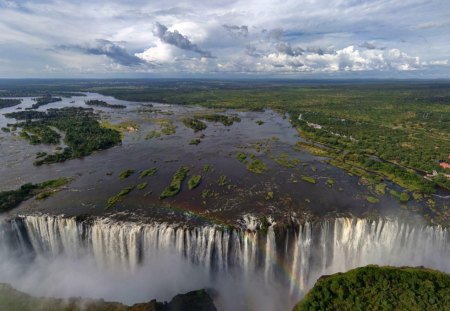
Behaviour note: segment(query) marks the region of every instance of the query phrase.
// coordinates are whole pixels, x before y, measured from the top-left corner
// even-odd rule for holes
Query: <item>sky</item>
[[[321,77],[450,78],[450,0],[287,0],[283,1],[261,0],[189,0],[185,1],[161,0],[98,1],[64,0],[23,1],[0,0],[0,78],[67,77],[228,77]]]

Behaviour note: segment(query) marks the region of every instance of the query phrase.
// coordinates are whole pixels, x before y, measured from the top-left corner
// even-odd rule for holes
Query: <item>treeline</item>
[[[110,104],[104,101],[100,100],[87,100],[86,102],[85,100],[85,104],[89,106],[95,106],[108,108],[119,109],[123,109],[127,107],[125,105],[117,104]]]
[[[429,311],[450,310],[450,275],[433,270],[420,268],[402,268],[388,267],[368,266],[320,278],[304,299],[295,306],[294,311],[335,310],[353,310],[357,311],[374,310],[386,311],[395,310],[425,310]]]
[[[28,110],[33,109],[37,109],[42,106],[55,102],[62,101],[62,98],[58,97],[53,97],[49,94],[46,95],[35,99],[36,103],[31,106],[31,108],[27,108]]]
[[[0,109],[5,108],[12,107],[20,104],[23,101],[20,99],[4,99],[0,98]]]

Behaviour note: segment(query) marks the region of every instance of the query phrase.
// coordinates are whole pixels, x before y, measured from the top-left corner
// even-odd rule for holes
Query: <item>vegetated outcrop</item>
[[[450,275],[434,270],[419,267],[415,268],[407,267],[395,267],[370,265],[345,272],[321,277],[305,298],[294,307],[294,311],[337,310],[450,310]]]
[[[204,289],[177,295],[169,302],[160,302],[153,300],[147,303],[141,303],[129,306],[116,302],[107,302],[100,300],[77,298],[61,299],[51,298],[35,297],[19,291],[7,284],[0,283],[0,309],[11,311],[195,311],[217,311],[212,299]]]

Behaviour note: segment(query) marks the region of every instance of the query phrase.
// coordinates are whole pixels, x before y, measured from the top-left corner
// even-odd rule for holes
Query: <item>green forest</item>
[[[421,268],[405,268],[370,266],[366,266],[343,273],[339,273],[329,276],[324,276],[320,278],[304,299],[297,304],[293,311],[336,310],[350,310],[354,311],[377,310],[383,311],[398,310],[413,311],[425,310],[429,311],[438,310],[448,310],[450,303],[450,275],[438,271]]]
[[[18,105],[23,101],[20,99],[8,99],[0,98],[0,109],[5,108],[13,107],[14,106]]]
[[[21,136],[27,139],[32,143],[37,144],[41,143],[54,144],[59,144],[59,134],[53,130],[55,128],[64,133],[64,142],[67,146],[60,152],[40,158],[35,161],[35,165],[47,164],[64,161],[70,159],[83,157],[91,154],[95,151],[111,148],[121,142],[121,136],[119,131],[112,129],[102,127],[98,121],[98,115],[94,113],[92,109],[88,109],[76,107],[67,107],[59,109],[49,109],[45,112],[29,110],[30,111],[21,111],[5,114],[6,117],[22,121],[18,123],[10,125],[13,128],[22,127],[22,132]]]

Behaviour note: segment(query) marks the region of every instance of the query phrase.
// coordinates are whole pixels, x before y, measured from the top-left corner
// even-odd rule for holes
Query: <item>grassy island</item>
[[[182,165],[175,173],[172,178],[171,184],[166,188],[164,190],[160,195],[160,199],[163,199],[177,195],[181,190],[181,187],[182,183],[186,178],[188,174],[189,170],[190,169]]]
[[[89,106],[94,106],[107,108],[118,109],[123,109],[127,107],[125,105],[115,104],[110,104],[104,101],[100,100],[88,100],[84,102],[86,103],[85,104]]]

